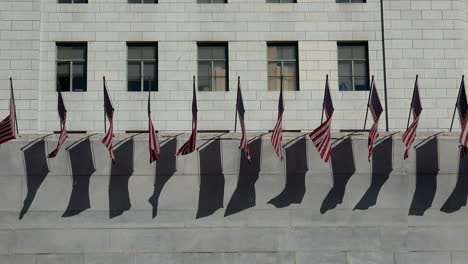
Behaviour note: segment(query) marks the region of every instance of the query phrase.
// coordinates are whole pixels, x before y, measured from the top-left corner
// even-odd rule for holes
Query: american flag
[[[56,149],[49,153],[48,158],[55,158],[58,153],[60,149],[60,148],[65,141],[68,136],[67,131],[65,126],[66,122],[66,115],[67,111],[65,107],[62,95],[60,89],[58,92],[58,113],[60,121],[60,129],[61,129],[59,138]]]
[[[109,152],[112,161],[115,161],[115,156],[113,150],[113,145],[112,143],[114,135],[113,132],[113,119],[114,109],[111,102],[108,92],[106,84],[105,79],[103,80],[104,90],[104,109],[105,115],[109,122],[110,123],[109,128],[106,133],[103,139],[102,138],[102,143],[105,145]]]
[[[15,103],[13,89],[12,80],[10,77],[10,86],[11,90],[10,101],[10,107],[9,105],[10,114],[4,119],[0,122],[0,144],[2,144],[6,142],[16,138],[17,133],[16,122],[16,116]]]
[[[404,155],[404,159],[407,159],[409,154],[409,150],[412,144],[414,143],[419,120],[422,109],[419,91],[418,83],[418,79],[416,78],[413,95],[411,105],[411,107],[413,115],[413,121],[409,127],[407,129],[403,135],[402,139],[404,144],[406,148]]]
[[[464,156],[467,152],[468,142],[468,124],[467,126],[468,120],[467,116],[468,108],[468,104],[466,96],[465,86],[464,79],[464,75],[461,83],[460,90],[457,105],[460,121],[462,128],[459,141],[462,148],[462,153]]]
[[[376,140],[379,136],[378,129],[378,125],[379,119],[383,111],[383,110],[375,85],[374,80],[372,77],[371,90],[370,101],[368,106],[369,108],[374,122],[369,132],[368,145],[369,152],[368,155],[368,160],[370,161],[373,152],[374,144]]]
[[[178,151],[176,155],[186,155],[194,151],[196,147],[197,131],[197,114],[198,110],[197,107],[197,103],[195,87],[195,78],[194,76],[193,86],[193,90],[192,111],[192,132],[190,137],[187,142],[186,141]]]
[[[243,102],[241,90],[240,81],[238,81],[237,104],[236,102],[236,104],[240,122],[242,135],[241,134],[240,144],[239,148],[244,150],[244,152],[248,160],[250,161],[252,160],[249,149],[245,125],[245,110]]]
[[[150,102],[151,98],[150,90],[149,88],[148,99],[148,111],[149,131],[149,145],[150,159],[150,163],[157,160],[159,158],[160,152],[160,147],[158,138],[154,128],[151,116],[151,106]]]
[[[326,162],[328,162],[332,152],[331,141],[331,123],[332,117],[334,110],[330,93],[328,80],[328,76],[327,74],[325,89],[323,104],[323,108],[325,112],[326,116],[326,120],[322,124],[309,134],[309,136],[319,152],[322,159]]]
[[[282,137],[282,122],[284,110],[283,99],[283,78],[281,78],[280,93],[279,97],[278,110],[278,117],[277,122],[272,133],[271,142],[274,149],[277,155],[282,159],[283,159],[282,146],[281,147]]]

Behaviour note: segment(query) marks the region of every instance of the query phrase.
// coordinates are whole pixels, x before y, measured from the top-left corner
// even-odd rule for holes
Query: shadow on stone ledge
[[[252,162],[249,162],[243,150],[240,151],[240,161],[239,176],[237,186],[226,208],[225,217],[242,211],[255,206],[256,204],[256,197],[255,184],[259,177],[260,168],[261,160],[261,148],[262,140],[259,138],[250,143],[249,146],[250,153],[252,158]]]
[[[23,152],[26,172],[27,182],[27,194],[22,207],[19,217],[19,219],[22,219],[29,209],[32,203],[39,188],[43,182],[50,171],[48,166],[44,138],[41,138],[30,143],[22,148]]]

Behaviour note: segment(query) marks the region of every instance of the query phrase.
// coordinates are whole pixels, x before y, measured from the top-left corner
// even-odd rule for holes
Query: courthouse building
[[[278,93],[282,75],[285,101],[284,130],[310,131],[320,123],[322,101],[326,75],[330,75],[330,87],[335,107],[333,131],[363,128],[370,78],[374,74],[382,102],[385,98],[384,89],[386,80],[389,130],[396,131],[405,128],[415,77],[419,73],[423,112],[420,123],[420,130],[444,131],[448,129],[461,77],[467,66],[467,2],[462,0],[385,0],[382,11],[379,0],[118,0],[33,0],[7,1],[0,1],[0,79],[3,87],[0,91],[0,115],[6,115],[8,107],[8,77],[12,77],[16,93],[19,130],[25,133],[45,133],[59,130],[56,102],[58,85],[62,89],[68,110],[68,130],[73,131],[103,132],[103,76],[105,76],[115,108],[115,128],[117,132],[147,130],[146,92],[151,86],[155,127],[161,131],[188,131],[191,127],[190,109],[192,77],[196,75],[199,105],[199,130],[233,131],[235,114],[235,99],[238,75],[244,94],[247,130],[252,131],[267,131],[273,129],[277,115]],[[385,73],[384,68],[382,35],[385,37]],[[381,130],[387,125],[382,121]]]
[[[10,76],[15,92],[19,137],[0,145],[0,264],[363,264],[468,264],[468,180],[468,158],[459,148],[460,123],[456,115],[453,133],[441,133],[449,130],[462,75],[468,72],[468,0],[0,0],[0,121],[9,114]],[[325,84],[327,74],[334,108],[332,123],[333,141],[325,133],[322,155],[331,154],[329,162],[324,162],[316,147],[306,134],[320,125]],[[372,75],[384,108],[380,122],[380,138],[368,148],[368,133],[363,130]],[[414,144],[408,148],[409,157],[404,159],[405,148],[400,131],[406,128],[416,74],[419,75],[419,86],[423,110]],[[242,90],[251,161],[239,147],[239,123],[236,134],[223,132],[234,130],[238,76]],[[56,146],[59,136],[50,134],[60,129],[57,107],[57,89],[63,90],[69,135],[55,158],[47,156]],[[151,94],[152,116],[160,141],[160,158],[151,164],[148,140],[148,110],[148,95]],[[115,109],[114,124],[115,137],[105,137],[103,75]],[[206,132],[187,142],[192,126],[192,98],[193,76],[198,98],[198,130]],[[272,145],[271,139],[278,116],[280,86],[284,91],[283,137]],[[186,141],[191,154],[175,156]],[[113,147],[115,162],[111,162],[109,151]],[[369,114],[366,129],[372,124]],[[283,149],[284,159],[277,155]]]

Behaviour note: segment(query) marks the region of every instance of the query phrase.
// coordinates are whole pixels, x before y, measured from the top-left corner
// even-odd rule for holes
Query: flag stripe
[[[14,97],[13,92],[12,83],[10,83],[11,87],[10,100],[10,114],[4,119],[0,122],[0,144],[4,143],[16,138],[16,121]]]
[[[321,124],[313,131],[309,135],[309,136],[317,149],[322,159],[326,162],[328,162],[331,155],[332,150],[331,145],[331,123],[334,110],[330,93],[329,89],[328,78],[327,77],[323,102],[323,108],[327,117],[325,121]]]

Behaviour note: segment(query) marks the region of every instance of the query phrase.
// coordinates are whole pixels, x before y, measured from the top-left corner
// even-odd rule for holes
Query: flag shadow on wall
[[[300,204],[302,201],[306,191],[305,182],[305,176],[308,170],[307,157],[307,145],[305,139],[300,139],[291,145],[285,150],[286,158],[286,180],[285,187],[279,195],[269,201],[268,203],[273,205],[278,208],[283,208],[288,206],[292,204]]]
[[[61,217],[69,217],[77,215],[90,208],[89,186],[91,175],[96,171],[91,143],[88,137],[78,142],[70,148],[68,150],[73,180],[73,187],[69,202],[66,210]]]
[[[174,138],[170,140],[161,146],[161,153],[160,157],[156,162],[156,166],[155,181],[153,195],[149,198],[149,202],[152,206],[152,216],[153,218],[157,217],[159,200],[161,193],[163,189],[166,184],[176,171],[176,162],[177,140],[175,136]]]
[[[393,170],[392,164],[393,150],[393,144],[392,135],[384,138],[374,148],[372,158],[372,171],[371,182],[370,186],[365,193],[359,202],[355,206],[354,210],[366,210],[371,207],[376,205],[378,196],[384,184],[386,183],[390,176],[390,174]]]
[[[331,158],[332,171],[333,179],[333,187],[328,193],[323,201],[321,206],[320,211],[323,214],[330,210],[334,209],[337,205],[342,203],[345,192],[346,186],[349,180],[356,171],[353,153],[352,142],[351,138],[347,137],[333,146]]]
[[[459,149],[459,160],[458,177],[456,185],[453,191],[449,197],[440,210],[446,213],[453,213],[459,210],[463,207],[467,205],[468,187],[468,154],[462,154],[463,149]]]
[[[240,151],[240,164],[238,180],[236,188],[228,204],[225,213],[225,217],[242,211],[255,206],[256,204],[256,197],[255,184],[259,177],[261,156],[261,147],[262,141],[260,137],[252,141],[249,145],[249,150],[253,161],[249,162],[243,150]]]
[[[46,151],[44,138],[40,138],[28,144],[22,148],[23,152],[26,173],[27,189],[27,194],[20,212],[19,219],[22,219],[29,209],[34,199],[39,188],[43,182],[50,171],[47,161]]]
[[[437,137],[432,136],[428,140],[417,146],[415,146],[416,150],[416,185],[409,211],[409,215],[422,216],[431,207],[434,200],[437,188],[437,177],[439,170],[438,147],[438,142]]]
[[[116,158],[115,162],[111,164],[111,169],[109,187],[109,214],[110,218],[114,218],[123,214],[123,212],[128,211],[131,207],[131,205],[128,186],[130,177],[132,176],[134,169],[134,142],[133,137],[122,140],[114,151]]]
[[[204,145],[199,151],[200,173],[199,199],[196,217],[197,219],[211,215],[223,207],[225,180],[222,168],[221,154],[221,140],[217,138]]]

